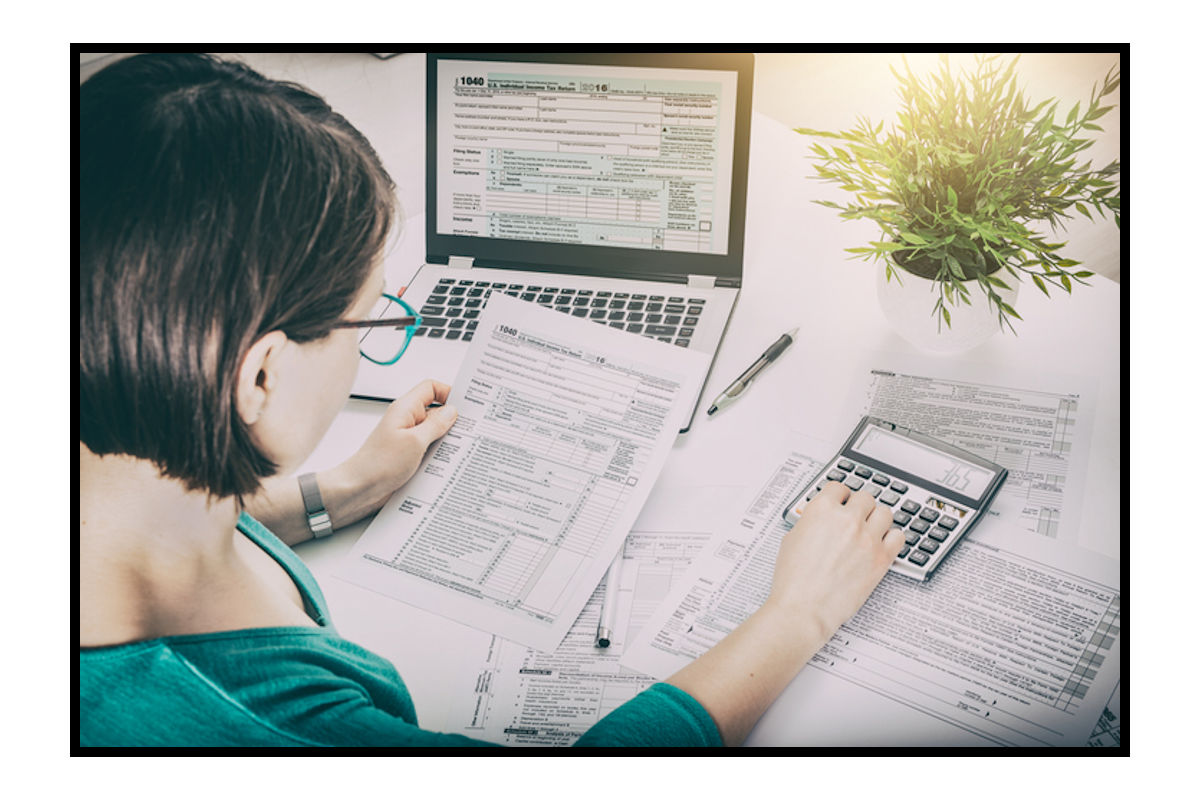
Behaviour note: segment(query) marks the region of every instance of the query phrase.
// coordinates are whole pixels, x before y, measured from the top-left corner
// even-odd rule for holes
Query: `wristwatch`
[[[306,512],[308,525],[315,538],[322,538],[334,532],[330,516],[324,505],[314,473],[307,473],[299,476],[298,480]]]

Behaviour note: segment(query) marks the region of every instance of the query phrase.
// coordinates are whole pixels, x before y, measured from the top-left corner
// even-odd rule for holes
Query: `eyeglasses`
[[[335,323],[334,328],[354,328],[365,329],[359,340],[359,348],[362,356],[372,362],[381,365],[390,365],[399,360],[411,341],[416,330],[422,324],[422,319],[410,305],[398,297],[385,293],[373,307],[368,319],[360,321],[346,321]]]

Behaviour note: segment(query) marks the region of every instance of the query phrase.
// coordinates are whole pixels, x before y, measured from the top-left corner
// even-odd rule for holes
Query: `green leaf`
[[[930,244],[927,240],[916,234],[907,231],[903,231],[899,234],[904,240],[919,246],[924,246]]]
[[[1030,276],[1033,281],[1038,288],[1049,298],[1050,294],[1043,280],[1039,276],[1035,274],[1031,274]]]
[[[1081,202],[1076,202],[1075,206],[1076,210],[1077,210],[1089,219],[1094,221],[1092,215],[1088,210],[1086,205]]]

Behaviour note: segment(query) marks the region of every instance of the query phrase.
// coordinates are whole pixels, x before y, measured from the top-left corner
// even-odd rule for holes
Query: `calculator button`
[[[875,483],[886,487],[890,482],[890,478],[887,476],[876,472],[872,479]]]
[[[893,516],[893,523],[899,527],[903,527],[908,525],[912,518],[910,515],[902,511],[896,511]]]
[[[879,486],[873,485],[867,486],[865,490],[871,493],[872,497],[878,498],[882,490]]]
[[[895,504],[899,500],[899,496],[889,489],[888,491],[883,492],[879,498],[882,503],[890,506]]]
[[[919,548],[921,550],[931,554],[936,552],[940,546],[939,543],[928,538],[927,538],[920,543]]]
[[[910,515],[915,514],[920,510],[920,505],[911,500],[906,500],[901,506],[902,510]],[[896,484],[893,484],[892,490],[896,492]]]
[[[873,474],[872,470],[864,466],[860,466],[855,470],[855,474],[865,479],[870,478]]]
[[[863,486],[863,481],[855,476],[850,476],[845,479],[845,484],[852,490],[857,490]]]
[[[929,556],[925,553],[919,550],[911,552],[908,556],[908,560],[918,565],[923,565],[927,563]]]
[[[929,531],[928,536],[938,542],[943,542],[948,538],[949,534],[947,531],[936,527]]]
[[[935,509],[931,508],[925,508],[920,512],[919,516],[926,521],[933,522],[937,520],[939,516],[939,512]]]
[[[850,472],[856,467],[853,463],[845,459],[840,459],[837,464],[838,469],[842,470],[846,472]]]
[[[905,545],[902,549],[898,554],[897,558],[902,559],[909,554],[911,548],[909,545]]]
[[[846,473],[836,469],[835,469],[828,472],[827,478],[832,481],[843,481],[846,477]]]
[[[920,541],[921,537],[919,534],[910,531],[905,533],[906,544],[910,546],[915,544]]]
[[[894,481],[891,486],[894,491],[899,494],[903,494],[907,492],[909,488],[906,484],[898,481]]]
[[[952,530],[958,525],[958,519],[955,518],[949,515],[942,515],[937,524],[948,531]]]
[[[929,523],[924,520],[918,518],[913,520],[909,528],[918,533],[925,533],[929,528]]]

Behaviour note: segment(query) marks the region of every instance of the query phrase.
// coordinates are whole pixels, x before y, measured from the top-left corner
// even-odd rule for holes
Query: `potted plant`
[[[1061,124],[1056,122],[1058,102],[1047,99],[1030,108],[1014,74],[1019,55],[1005,66],[999,56],[976,56],[974,72],[952,76],[947,56],[942,55],[938,71],[923,81],[916,76],[904,59],[905,75],[890,67],[898,82],[902,106],[889,132],[861,117],[856,128],[838,133],[797,127],[796,132],[838,142],[827,147],[812,143],[817,179],[835,183],[854,196],[846,202],[815,201],[838,210],[844,219],[873,219],[883,232],[879,240],[846,250],[856,258],[883,262],[882,283],[914,276],[934,282],[933,314],[939,328],[952,325],[951,306],[959,313],[971,304],[973,283],[987,300],[987,318],[994,330],[1007,325],[1013,331],[1015,284],[1026,277],[1047,296],[1051,285],[1070,293],[1074,284],[1086,284],[1093,273],[1079,268],[1081,263],[1058,254],[1066,242],[1050,242],[1037,225],[1057,231],[1063,219],[1077,212],[1091,219],[1110,210],[1120,226],[1119,160],[1097,169],[1079,159],[1092,142],[1086,132],[1102,130],[1097,123],[1113,106],[1101,104],[1120,84],[1119,68],[1114,65],[1085,108],[1076,102]]]

